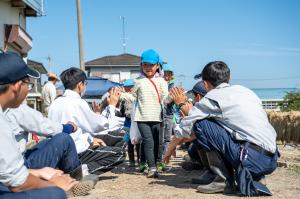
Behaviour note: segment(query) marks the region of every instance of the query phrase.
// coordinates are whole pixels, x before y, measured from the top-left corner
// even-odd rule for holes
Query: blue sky
[[[178,82],[182,82],[186,88],[190,88],[196,81],[192,78],[195,74],[200,72],[206,63],[216,60],[225,61],[231,69],[232,83],[244,85],[251,88],[273,88],[300,87],[300,0],[251,0],[246,1],[238,0],[153,0],[149,1],[141,0],[81,0],[84,40],[85,61],[108,55],[117,55],[122,53],[122,23],[119,16],[124,16],[126,20],[127,52],[138,55],[144,50],[151,48],[157,50],[164,60],[174,67]],[[52,66],[51,70],[58,74],[65,68],[79,65],[77,33],[76,8],[75,0],[62,1],[58,0],[45,0],[45,6],[46,16],[35,18],[30,18],[27,22],[27,31],[33,38],[34,45],[29,54],[29,58],[42,62],[48,67],[46,58],[49,54],[52,58]]]

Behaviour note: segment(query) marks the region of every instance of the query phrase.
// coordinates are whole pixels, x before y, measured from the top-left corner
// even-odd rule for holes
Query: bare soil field
[[[78,197],[75,199],[143,199],[183,199],[206,198],[212,199],[241,198],[241,197],[233,195],[213,194],[206,194],[198,193],[196,189],[197,186],[190,183],[190,179],[198,175],[199,171],[186,171],[181,168],[180,164],[183,160],[183,156],[186,152],[182,151],[178,151],[177,157],[172,160],[169,170],[161,174],[158,179],[149,179],[135,169],[127,166],[127,162],[110,172],[104,174],[100,176],[100,179],[95,188],[91,191],[90,195],[82,197]],[[280,162],[281,166],[272,174],[266,177],[268,187],[274,195],[269,199],[278,198],[295,198],[300,199],[300,147],[285,147],[279,146],[281,154]]]

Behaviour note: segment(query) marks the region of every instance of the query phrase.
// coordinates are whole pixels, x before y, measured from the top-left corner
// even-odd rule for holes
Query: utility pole
[[[82,28],[81,11],[81,5],[80,0],[76,0],[77,6],[77,17],[78,33],[79,50],[79,55],[80,69],[84,71],[85,71],[84,58],[83,41],[83,33]]]
[[[124,16],[120,16],[120,18],[122,21],[122,36],[121,41],[122,39],[123,52],[125,55],[126,51],[126,41],[127,39],[125,33],[125,17]]]

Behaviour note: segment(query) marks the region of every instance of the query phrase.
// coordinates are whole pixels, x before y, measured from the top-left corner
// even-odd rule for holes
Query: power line
[[[282,77],[266,78],[248,78],[242,79],[244,78],[238,78],[236,79],[234,78],[230,80],[237,81],[266,81],[281,80],[297,79],[300,79],[300,76],[290,76],[288,77]],[[190,78],[194,79],[194,76],[192,76],[180,74],[180,75],[175,76],[175,78],[180,78],[184,77],[186,78]]]

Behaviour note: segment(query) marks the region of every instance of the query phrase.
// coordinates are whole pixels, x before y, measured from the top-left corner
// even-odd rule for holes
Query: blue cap
[[[123,84],[124,87],[130,87],[135,85],[133,84],[135,84],[133,79],[127,79]]]
[[[202,95],[200,96],[205,96],[207,93],[206,89],[205,89],[203,81],[200,81],[196,83],[193,88],[192,91],[196,93]]]
[[[27,77],[38,78],[40,78],[40,73],[28,67],[22,58],[18,54],[11,52],[7,52],[3,53],[0,53],[0,85],[2,85],[12,83],[23,79]]]
[[[167,71],[174,72],[173,67],[171,65],[167,64],[163,64],[162,67],[164,71]]]
[[[145,63],[146,62],[151,64],[155,64],[160,63],[160,59],[161,60],[158,53],[155,51],[151,49],[149,50],[147,50],[142,53],[141,58],[141,63]]]
[[[160,56],[159,58],[159,63],[161,66],[165,63],[164,62]]]

